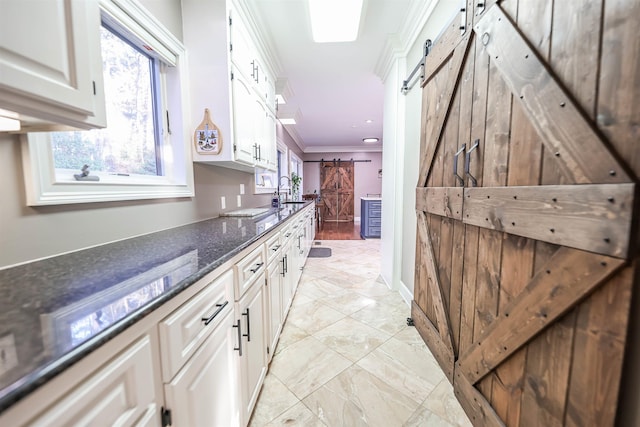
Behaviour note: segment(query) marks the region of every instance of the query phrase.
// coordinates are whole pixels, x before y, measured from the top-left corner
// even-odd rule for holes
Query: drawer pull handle
[[[241,335],[247,337],[247,341],[250,342],[250,311],[248,307],[246,310],[246,313],[242,313],[242,315],[247,317],[247,333]]]
[[[211,323],[218,314],[228,305],[228,301],[226,301],[222,304],[216,304],[216,307],[218,307],[213,314],[209,317],[208,318],[204,317],[201,319],[204,323],[205,327],[206,326]]]
[[[233,324],[233,328],[237,328],[238,343],[238,347],[237,347],[233,349],[239,351],[239,356],[242,356],[242,345],[241,336],[242,338],[241,331],[241,321],[239,318],[234,326]]]
[[[264,262],[260,262],[262,263],[255,264],[255,268],[249,270],[253,273],[256,273],[260,268],[261,267],[264,265]]]
[[[272,251],[276,252],[281,246],[282,245],[278,245],[274,247],[273,246]]]
[[[286,233],[288,234],[285,234],[286,239],[287,238],[291,236],[291,233]]]

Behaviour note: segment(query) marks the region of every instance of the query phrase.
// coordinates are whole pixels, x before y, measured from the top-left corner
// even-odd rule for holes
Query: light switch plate
[[[226,203],[225,196],[221,196],[221,209],[225,209],[226,207]]]
[[[241,196],[239,195],[237,195],[237,207],[241,207]]]
[[[245,186],[244,184],[240,184],[240,195],[244,195],[245,193]]]

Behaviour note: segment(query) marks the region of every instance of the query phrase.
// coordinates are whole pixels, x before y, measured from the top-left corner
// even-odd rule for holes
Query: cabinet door
[[[240,414],[237,402],[237,371],[236,362],[237,358],[234,354],[234,345],[237,339],[233,323],[234,317],[231,310],[193,356],[169,384],[165,384],[165,393],[167,408],[171,410],[173,425],[178,426],[208,426],[217,427],[238,426]]]
[[[267,138],[267,111],[266,107],[261,99],[255,97],[253,105],[254,107],[253,111],[254,117],[254,140],[257,145],[256,162],[256,166],[265,169],[269,166],[269,150]]]
[[[160,411],[156,402],[151,344],[149,336],[144,336],[78,386],[70,393],[57,402],[49,409],[28,424],[33,427],[56,426],[97,426],[101,425],[136,426],[156,426],[160,424],[159,415]]]
[[[218,277],[199,293],[158,324],[164,382],[169,382],[207,338],[223,320],[226,314],[233,312],[233,295],[234,277],[233,270],[229,270]]]
[[[281,331],[283,315],[283,291],[283,275],[282,262],[279,257],[270,263],[267,269],[268,274],[267,279],[268,301],[268,312],[269,324],[268,343],[269,347],[268,356],[268,362],[272,359],[279,336]]]
[[[265,148],[263,148],[263,154],[267,160],[266,169],[276,172],[277,170],[277,148],[276,125],[276,117],[268,108],[266,111],[264,138],[264,142]]]
[[[82,122],[103,109],[96,106],[104,102],[103,97],[97,97],[94,91],[102,95],[102,65],[99,34],[100,20],[97,1],[76,0],[72,1],[57,0],[34,2],[27,2],[23,0],[3,0],[0,16],[0,101],[0,107],[51,122],[84,127],[90,127]],[[104,126],[104,116],[100,120],[94,119],[97,125]]]
[[[242,344],[241,369],[241,393],[242,403],[241,407],[243,424],[247,424],[254,406],[257,400],[262,383],[266,374],[266,349],[267,343],[265,325],[266,321],[265,316],[265,296],[264,289],[265,275],[263,271],[254,284],[238,303],[236,316],[239,317],[242,336]]]
[[[282,261],[283,262],[282,267],[284,270],[282,289],[282,316],[284,319],[285,314],[288,310],[292,301],[293,293],[293,284],[294,276],[293,272],[295,268],[294,246],[293,242],[297,239],[290,237],[284,247]]]
[[[255,49],[253,41],[249,32],[241,17],[235,9],[229,10],[230,22],[230,44],[231,42],[230,56],[235,68],[247,79],[250,80],[250,87],[257,83],[256,79],[260,72],[256,57]]]
[[[244,163],[251,165],[255,164],[255,151],[254,128],[255,124],[254,117],[255,103],[253,94],[249,83],[239,72],[234,72],[233,76],[232,85],[233,121],[235,152],[235,160]]]

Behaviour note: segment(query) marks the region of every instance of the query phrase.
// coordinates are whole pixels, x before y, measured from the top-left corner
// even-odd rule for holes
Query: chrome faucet
[[[281,188],[280,189],[281,185],[282,179],[286,178],[288,181],[289,189],[285,194],[285,202],[288,198],[288,195],[290,191],[291,184],[291,180],[290,177],[285,175],[286,176],[281,176],[278,181],[277,191],[278,195],[278,198],[280,198]]]

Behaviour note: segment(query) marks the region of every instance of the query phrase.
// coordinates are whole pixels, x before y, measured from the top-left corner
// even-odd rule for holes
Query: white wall
[[[421,31],[407,46],[403,53],[397,56],[394,63],[385,79],[384,139],[385,143],[384,164],[385,173],[383,183],[382,276],[390,287],[399,291],[407,301],[413,299],[415,263],[416,220],[415,207],[415,190],[419,171],[420,135],[422,100],[422,92],[419,84],[415,85],[412,90],[405,95],[399,94],[402,82],[419,61],[423,53],[425,39],[435,40],[442,30],[459,10],[460,1],[438,1]]]

